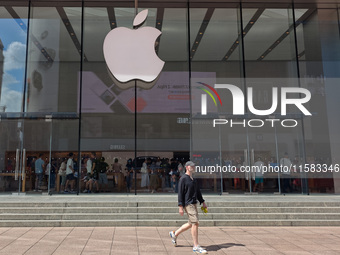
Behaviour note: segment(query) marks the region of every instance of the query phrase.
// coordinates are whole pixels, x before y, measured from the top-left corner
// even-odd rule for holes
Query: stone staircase
[[[4,202],[0,203],[0,227],[53,227],[57,226],[68,227],[111,226],[179,226],[187,221],[187,217],[181,217],[178,213],[177,203],[172,198],[170,202],[158,201],[144,201],[140,202],[132,201],[125,201],[122,198],[121,201],[112,202],[104,201],[95,202],[95,201],[83,202],[72,201],[62,202]],[[208,203],[209,209],[208,214],[203,215],[199,209],[200,219],[200,226],[340,226],[340,202],[295,202],[269,201],[271,202],[257,201],[253,202],[245,201],[214,201]]]

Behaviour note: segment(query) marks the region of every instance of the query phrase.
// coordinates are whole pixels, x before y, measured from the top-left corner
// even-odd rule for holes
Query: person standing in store
[[[61,191],[65,190],[66,178],[66,168],[67,158],[62,158],[62,160],[59,170],[58,174],[61,178],[61,189],[60,189]]]
[[[43,154],[39,154],[39,158],[35,161],[35,177],[36,175],[35,182],[35,191],[42,191],[41,188],[43,177],[44,168],[45,164],[44,160],[42,158]]]
[[[88,193],[90,189],[91,190],[89,186],[90,186],[90,181],[92,177],[91,178],[92,174],[91,176],[92,168],[92,161],[90,157],[88,156],[85,157],[86,171],[86,177],[84,177],[85,184],[85,188],[83,192],[84,193]]]
[[[99,163],[99,168],[98,166],[99,172],[99,177],[98,182],[100,186],[102,192],[108,192],[108,182],[107,175],[106,173],[109,166],[105,161],[105,158],[103,157],[101,157]]]
[[[118,161],[118,158],[115,158],[114,163],[112,165],[112,169],[115,174],[114,173],[113,180],[113,187],[118,186],[119,178],[120,174],[122,171],[122,163],[121,165]]]
[[[158,174],[157,170],[158,170],[156,167],[156,163],[154,162],[152,162],[150,166],[150,183],[151,193],[155,193],[157,191],[158,183]]]
[[[170,173],[171,179],[170,184],[171,182],[171,187],[173,190],[173,192],[177,193],[178,191],[178,176],[179,178],[178,165],[177,160],[173,158],[172,160],[171,158],[171,169]]]
[[[131,183],[133,179],[133,171],[132,160],[133,159],[129,158],[126,165],[126,178],[127,192],[130,193],[131,187]]]
[[[254,164],[255,170],[255,184],[253,190],[255,193],[257,190],[261,192],[263,191],[264,184],[263,173],[263,169],[264,163],[261,159],[260,156]]]
[[[51,188],[49,189],[54,189],[55,187],[56,171],[56,162],[54,158],[51,163],[48,163],[46,169],[45,168],[45,173],[49,187]]]
[[[37,159],[37,157],[35,156],[33,156],[30,162],[30,173],[31,179],[30,177],[31,183],[31,187],[32,187],[34,191],[35,189],[35,182],[36,178],[35,171],[35,162]],[[11,161],[9,159],[8,164],[6,169],[7,169],[8,172],[8,166],[11,165]]]
[[[143,162],[141,170],[140,169],[141,175],[141,187],[144,188],[142,187],[147,187],[149,191],[150,187],[149,186],[150,183],[149,178],[149,171],[147,163],[148,163],[146,157],[144,162]]]
[[[284,193],[291,192],[292,190],[290,182],[291,182],[290,171],[292,164],[291,160],[290,160],[287,152],[285,152],[284,157],[280,159],[280,165],[282,168],[283,169],[282,174],[283,189],[282,192]]]
[[[192,176],[195,170],[195,165],[193,161],[188,161],[185,165],[186,173],[180,179],[179,183],[178,198],[179,213],[182,217],[185,211],[188,216],[188,223],[183,224],[178,230],[169,232],[173,246],[177,246],[177,237],[182,233],[187,230],[191,228],[191,232],[193,240],[194,245],[193,252],[202,254],[206,254],[208,252],[198,244],[198,229],[199,223],[197,207],[197,199],[202,205],[203,203],[203,208],[207,208],[196,179]]]
[[[74,185],[76,178],[75,179],[74,175],[75,170],[74,172],[73,156],[73,152],[69,153],[69,157],[66,166],[66,181],[64,193],[68,193],[68,185],[70,184],[71,189],[71,193],[75,192],[74,191]]]
[[[162,164],[161,166],[162,166],[164,174],[165,183],[165,187],[168,188],[170,187],[170,167],[169,160],[167,157]]]

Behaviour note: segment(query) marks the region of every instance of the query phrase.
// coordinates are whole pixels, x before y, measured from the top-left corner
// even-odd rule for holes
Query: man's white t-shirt
[[[92,163],[91,159],[88,159],[87,162],[87,173],[91,173],[92,167]]]
[[[71,174],[73,174],[73,169],[72,171],[73,167],[73,162],[72,158],[69,158],[67,162],[66,175]]]

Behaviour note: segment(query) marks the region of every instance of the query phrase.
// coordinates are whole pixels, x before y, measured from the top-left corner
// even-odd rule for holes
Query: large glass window
[[[313,114],[311,118],[306,118],[304,122],[304,138],[306,146],[306,164],[325,164],[329,167],[339,163],[340,140],[338,135],[339,125],[337,116],[339,107],[339,101],[337,97],[339,93],[339,69],[340,51],[338,9],[318,8],[313,5],[302,5],[296,7],[295,13],[303,13],[302,18],[296,17],[298,55],[299,59],[300,79],[301,86],[308,89],[312,95],[312,99],[307,106]],[[327,173],[329,174],[314,175],[309,178],[309,190],[312,192],[339,192],[339,177],[337,173]]]
[[[146,24],[160,30],[162,33],[156,42],[155,49],[160,59],[166,63],[159,77],[154,83],[151,88],[137,88],[137,106],[142,106],[137,111],[137,120],[136,124],[137,130],[137,156],[143,158],[148,158],[146,164],[150,173],[149,185],[147,179],[141,173],[141,179],[137,179],[137,184],[141,191],[177,191],[178,177],[179,179],[178,165],[181,161],[189,159],[190,143],[190,131],[189,127],[190,105],[189,77],[188,42],[188,35],[187,10],[186,6],[177,5],[174,9],[165,4],[153,9],[149,9],[149,14],[151,10],[151,20]],[[161,160],[164,164],[167,158],[170,167],[160,168]],[[159,156],[160,160],[156,160]]]
[[[242,45],[240,15],[240,7],[233,5],[222,5],[205,8],[203,4],[198,6],[193,6],[190,10],[190,34],[191,86],[192,108],[191,128],[192,134],[191,136],[192,142],[191,158],[201,167],[207,169],[206,167],[219,165],[224,166],[233,165],[238,166],[244,163],[244,150],[247,150],[245,130],[235,128],[231,130],[225,125],[213,127],[213,119],[225,119],[232,115],[233,101],[230,93],[223,89],[213,89],[216,84],[232,84],[242,91],[244,90],[243,77],[242,54]],[[212,173],[204,172],[198,174],[201,180],[202,189],[208,192],[233,192],[247,189],[243,179],[240,183],[230,175],[218,173]],[[207,98],[207,115],[202,114],[201,108],[203,97]]]
[[[90,160],[97,165],[95,171],[99,166],[98,162],[103,156],[103,161],[108,165],[106,173],[107,177],[107,183],[103,183],[99,186],[94,186],[93,191],[99,191],[99,187],[102,191],[126,192],[126,188],[122,171],[125,167],[128,158],[134,159],[135,152],[135,92],[134,83],[123,84],[118,82],[112,75],[106,65],[103,52],[103,43],[106,36],[112,29],[119,27],[127,27],[132,29],[134,14],[134,9],[131,4],[126,4],[122,5],[113,3],[109,4],[86,3],[84,7],[84,55],[82,77],[82,94],[81,109],[82,113],[81,126],[81,144],[82,158],[85,164]],[[84,168],[82,172],[82,177],[86,175],[88,169]],[[89,188],[84,185],[81,190],[88,190]],[[92,152],[96,155],[90,159]],[[116,159],[119,161],[114,165]]]
[[[33,1],[4,1],[0,5],[0,175],[0,190],[12,192],[40,190],[64,192],[64,173],[58,174],[64,160],[73,152],[74,169],[80,175],[67,190],[87,191],[88,161],[104,168],[95,170],[107,175],[100,185],[94,185],[92,191],[126,192],[134,189],[138,192],[176,192],[179,178],[185,172],[181,165],[190,158],[199,166],[197,176],[203,191],[216,193],[275,192],[319,193],[340,191],[340,173],[283,175],[266,173],[262,175],[241,173],[240,168],[261,165],[277,166],[286,161],[297,167],[306,164],[322,164],[333,167],[339,164],[340,145],[338,113],[339,75],[340,64],[339,9],[328,5],[277,3],[152,3],[140,2],[138,12],[148,9],[148,16],[144,26],[152,27],[163,32],[154,42],[155,53],[165,63],[161,73],[153,82],[132,81],[125,83],[117,81],[106,65],[103,50],[104,39],[111,30],[122,27],[132,29],[136,12],[133,2],[77,1]],[[292,103],[287,106],[285,116],[280,91],[286,87],[308,89],[311,93],[311,99],[302,105],[313,115],[308,117]],[[44,177],[41,185],[36,184],[35,162],[41,154],[44,162]],[[208,166],[232,167],[237,170],[233,173],[208,171]],[[287,98],[303,99],[303,93],[290,93]],[[269,113],[263,115],[255,114],[256,110]],[[134,166],[136,171],[124,171]],[[297,124],[288,128],[285,124]]]
[[[79,112],[79,77],[81,54],[81,6],[78,2],[74,3],[70,2],[65,3],[61,2],[57,3],[32,1],[30,17],[30,23],[28,47],[27,80],[27,98],[26,103],[28,112]]]
[[[295,129],[282,128],[269,124],[271,119],[278,119],[279,124],[283,118],[279,104],[274,104],[273,87],[280,91],[281,87],[299,87],[294,27],[292,8],[289,6],[256,4],[258,5],[244,5],[240,8],[229,6],[214,8],[191,8],[191,65],[192,69],[191,84],[193,93],[192,120],[192,157],[203,167],[214,167],[219,166],[234,167],[236,173],[221,174],[211,173],[204,168],[209,173],[202,173],[203,181],[211,191],[230,192],[289,192],[296,191],[301,192],[301,188],[293,188],[293,179],[289,178],[289,191],[286,187],[287,181],[279,180],[287,176],[275,174],[240,173],[240,168],[262,165],[278,165],[285,154],[289,154],[290,160],[303,157],[302,123],[300,113],[293,117],[298,125]],[[255,114],[254,109],[263,110],[271,109],[273,105],[274,109],[267,114],[261,115]],[[213,77],[202,77],[203,71],[211,70]],[[287,109],[288,114],[297,113],[299,109],[292,107]],[[203,100],[207,101],[205,108],[206,114],[202,113]],[[217,83],[216,92],[211,88]],[[236,109],[245,109],[237,114]],[[240,94],[236,100],[236,90]],[[195,80],[196,76],[200,79],[205,81]],[[229,91],[230,85],[234,92]],[[195,94],[195,89],[201,93]]]
[[[0,2],[0,112],[19,112],[23,111],[23,101],[24,93],[25,75],[26,53],[28,18],[28,8],[27,4],[13,2],[11,5],[1,6]]]

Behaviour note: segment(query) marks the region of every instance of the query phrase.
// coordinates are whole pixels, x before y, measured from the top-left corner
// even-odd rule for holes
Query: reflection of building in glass
[[[3,74],[4,72],[3,73],[4,63],[4,58],[3,51],[4,47],[2,42],[0,38],[0,101],[1,99],[2,83],[3,78]]]

